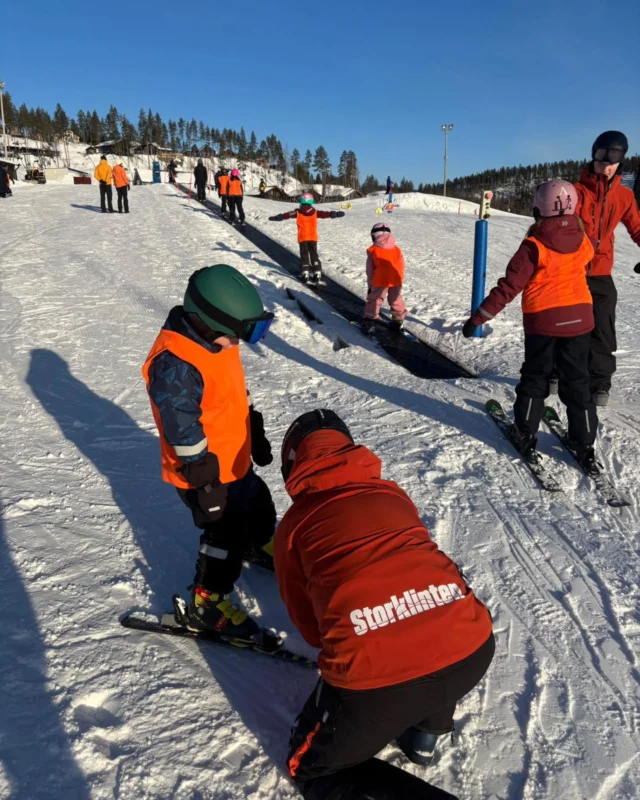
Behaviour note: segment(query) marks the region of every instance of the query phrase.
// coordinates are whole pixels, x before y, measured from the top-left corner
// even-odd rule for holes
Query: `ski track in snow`
[[[468,314],[474,215],[455,201],[407,196],[389,221],[408,262],[405,297],[411,314],[438,332],[457,357],[480,372],[480,379],[426,383],[405,372],[331,310],[315,302],[326,324],[309,323],[285,290],[307,291],[232,228],[167,185],[134,187],[129,217],[97,214],[97,186],[19,187],[1,209],[5,241],[0,296],[4,401],[0,503],[0,593],[5,613],[5,638],[0,653],[0,677],[6,698],[0,718],[0,797],[19,800],[188,798],[192,800],[296,798],[283,767],[289,729],[315,681],[315,672],[243,652],[124,631],[117,618],[131,608],[161,612],[191,580],[198,536],[174,491],[160,482],[157,437],[139,369],[169,307],[180,301],[188,277],[195,268],[222,261],[238,267],[254,281],[277,320],[262,344],[242,348],[248,383],[276,451],[292,418],[316,406],[335,408],[359,440],[381,456],[385,474],[409,492],[437,543],[457,561],[494,617],[497,655],[485,681],[458,706],[456,741],[428,771],[411,766],[391,744],[382,756],[465,798],[500,800],[625,800],[636,797],[640,773],[639,613],[638,472],[640,468],[637,327],[640,282],[629,272],[638,255],[623,229],[618,230],[616,277],[619,293],[619,366],[611,408],[604,411],[599,439],[600,457],[632,504],[623,512],[606,507],[548,433],[540,433],[541,450],[558,457],[567,489],[560,497],[543,493],[481,408],[491,395],[509,407],[521,359],[522,333],[517,302],[495,321],[491,338],[466,343],[455,331]],[[328,274],[363,294],[365,251],[377,201],[364,199],[341,220],[320,221],[320,254]],[[238,586],[239,598],[250,612],[288,636],[290,648],[310,654],[286,616],[272,575],[247,567]],[[488,286],[500,275],[527,227],[527,218],[496,214],[490,224]],[[295,223],[269,223],[266,217],[291,206],[246,198],[247,219],[296,252]],[[276,464],[262,471],[281,515],[288,504]],[[335,351],[338,335],[352,346]]]

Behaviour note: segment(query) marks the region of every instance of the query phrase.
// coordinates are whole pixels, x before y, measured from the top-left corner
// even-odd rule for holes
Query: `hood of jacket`
[[[546,247],[559,253],[571,253],[577,251],[583,241],[584,232],[578,217],[574,215],[568,215],[541,219],[530,229],[529,234],[537,239]]]
[[[380,459],[365,447],[353,444],[343,433],[328,429],[314,432],[303,439],[298,449],[294,463],[285,488],[292,499],[306,492],[320,492],[330,490],[353,483],[361,483],[373,480],[380,480],[382,467]]]

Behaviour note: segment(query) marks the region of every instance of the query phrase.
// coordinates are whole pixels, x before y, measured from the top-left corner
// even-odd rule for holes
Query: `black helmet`
[[[592,146],[592,159],[612,164],[621,162],[628,151],[628,141],[626,136],[622,132],[613,130],[604,132],[598,136]]]
[[[331,429],[344,434],[353,443],[353,439],[348,428],[342,419],[333,411],[326,409],[318,409],[301,415],[291,424],[284,437],[281,452],[281,469],[284,480],[288,479],[295,460],[297,450],[305,437],[314,432],[325,429]]]
[[[373,241],[375,243],[377,235],[384,233],[391,233],[389,226],[385,223],[377,223],[373,225],[370,233]]]

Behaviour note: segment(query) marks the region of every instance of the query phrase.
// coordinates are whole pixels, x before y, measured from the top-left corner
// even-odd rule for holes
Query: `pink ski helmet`
[[[231,176],[235,177],[239,177],[239,172],[237,168],[235,168],[231,170]]]
[[[300,205],[314,205],[314,199],[313,194],[309,192],[304,192],[300,197],[299,201]]]
[[[391,233],[389,226],[385,223],[375,223],[371,230],[371,236],[374,243],[375,243],[377,237],[383,234]]]
[[[534,215],[542,217],[549,217],[575,214],[578,197],[575,187],[570,182],[563,180],[551,180],[537,186],[534,197]]]

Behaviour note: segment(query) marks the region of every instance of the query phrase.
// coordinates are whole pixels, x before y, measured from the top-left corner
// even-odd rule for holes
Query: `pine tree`
[[[104,132],[107,140],[116,140],[120,138],[119,119],[119,115],[115,106],[111,105],[105,118],[104,127]]]
[[[378,181],[374,175],[368,175],[365,179],[361,187],[361,191],[364,195],[380,190],[380,185]]]
[[[149,137],[148,125],[147,116],[144,109],[140,109],[138,123],[138,132],[139,138],[142,143],[148,141]]]
[[[327,178],[331,169],[331,165],[328,154],[323,146],[319,146],[315,152],[313,160],[313,166],[318,172],[322,182],[322,194],[324,198],[326,190]]]
[[[247,159],[248,147],[247,140],[245,131],[242,126],[240,132],[238,139],[238,154],[239,158],[243,159]]]
[[[18,112],[13,103],[11,95],[8,91],[3,94],[4,118],[4,123],[7,128],[16,127],[18,124]]]
[[[69,118],[59,103],[58,103],[54,112],[53,123],[55,134],[59,137],[63,135],[69,128]]]
[[[311,172],[313,157],[311,151],[307,148],[304,159],[303,163],[304,177],[304,182],[311,182]]]
[[[300,163],[301,158],[300,153],[295,147],[291,154],[290,160],[291,170],[294,178],[298,179],[298,167]]]
[[[102,124],[96,111],[94,110],[91,114],[89,126],[90,128],[90,135],[91,143],[95,145],[100,143],[103,139],[103,135]]]
[[[253,160],[257,157],[258,143],[255,131],[252,130],[249,143],[247,155],[250,160]]]

